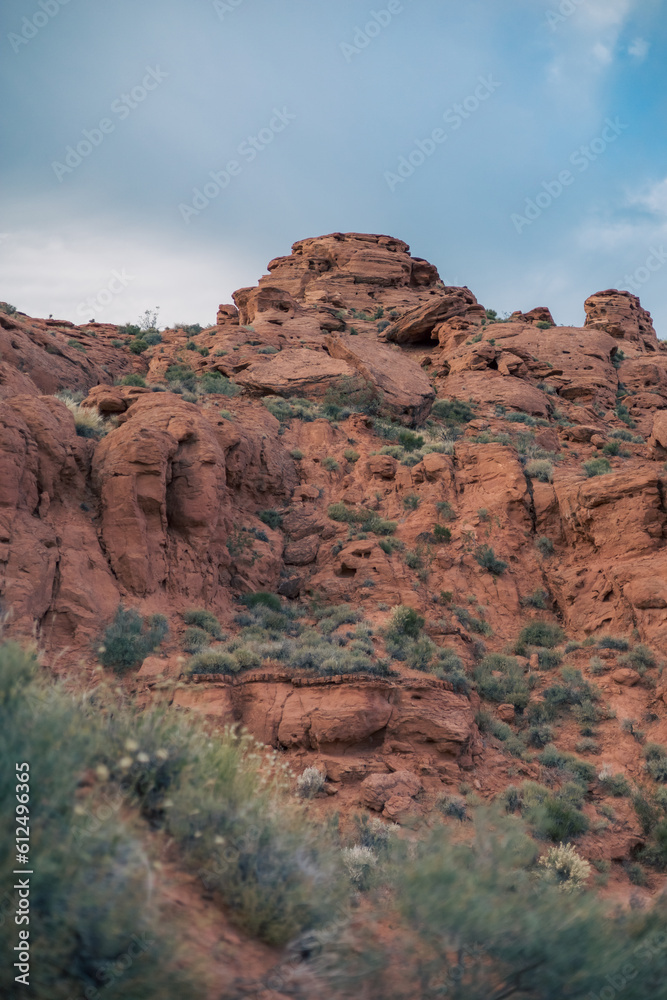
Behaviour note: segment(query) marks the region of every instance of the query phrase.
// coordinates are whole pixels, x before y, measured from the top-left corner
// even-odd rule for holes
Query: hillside
[[[309,821],[348,832],[361,812],[399,826],[398,839],[427,841],[434,827],[468,830],[465,819],[494,804],[524,820],[540,851],[566,840],[591,864],[587,884],[606,909],[649,910],[664,887],[667,864],[667,690],[661,653],[667,634],[667,349],[636,295],[611,289],[589,296],[583,328],[557,326],[545,305],[500,318],[467,288],[446,286],[433,265],[412,255],[406,243],[387,236],[338,233],[294,243],[291,255],[270,261],[267,275],[220,307],[214,326],[162,330],[34,319],[0,304],[0,593],[8,638],[35,643],[49,674],[81,695],[104,677],[148,713],[157,704],[218,734],[235,722],[272,750],[293,776],[320,771],[305,796]],[[262,975],[286,941],[262,937],[248,922],[238,944]],[[210,916],[215,907],[194,885],[183,890],[187,906]],[[294,987],[286,995],[316,995],[322,969]],[[162,860],[175,869],[190,870],[171,843]]]

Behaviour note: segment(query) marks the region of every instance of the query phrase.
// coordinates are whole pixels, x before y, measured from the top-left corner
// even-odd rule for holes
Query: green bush
[[[416,494],[412,493],[407,495],[403,498],[403,504],[404,508],[408,510],[415,511],[419,507],[420,501],[420,497]]]
[[[105,630],[98,653],[100,662],[105,666],[111,666],[119,675],[141,664],[147,655],[151,652],[164,640],[168,632],[167,619],[162,615],[150,615],[146,622],[141,615],[133,609],[126,609],[121,603],[117,610],[112,624]]]
[[[437,399],[433,405],[431,411],[431,415],[446,422],[454,424],[460,424],[467,423],[473,419],[475,415],[471,406],[466,402],[459,400],[455,400]]]
[[[558,626],[552,623],[539,620],[535,620],[524,626],[519,635],[516,646],[516,652],[519,653],[527,646],[537,646],[551,649],[563,642],[565,637],[562,629]]]
[[[147,350],[149,346],[146,340],[141,337],[133,340],[128,344],[130,351],[134,354],[140,354]]]
[[[582,467],[587,477],[590,478],[609,473],[613,470],[611,464],[606,458],[601,457],[599,458],[595,458],[583,463]]]
[[[527,475],[532,479],[536,479],[541,482],[547,483],[552,481],[553,475],[553,465],[550,461],[542,459],[536,459],[527,463],[526,468]]]
[[[338,522],[353,524],[359,524],[363,530],[379,535],[392,535],[396,530],[397,526],[396,522],[386,520],[382,518],[374,511],[370,511],[363,508],[357,508],[349,507],[341,501],[328,506],[328,517]]]
[[[17,834],[15,762],[29,762],[30,785],[29,819],[30,835],[30,952],[32,956],[30,986],[23,992],[35,1000],[104,995],[105,1000],[143,1000],[158,996],[166,1000],[203,995],[204,984],[192,982],[182,970],[184,955],[179,954],[175,928],[165,913],[159,916],[151,899],[152,851],[148,841],[142,843],[136,817],[129,815],[127,792],[118,783],[108,780],[108,768],[96,774],[94,787],[82,787],[81,775],[100,766],[105,749],[119,759],[128,752],[109,735],[107,718],[98,709],[99,689],[93,697],[73,697],[47,680],[34,655],[12,643],[0,645],[0,704],[2,708],[0,751],[5,762],[0,792],[5,807],[0,817],[5,871],[18,866],[8,854]],[[13,979],[19,973],[12,967],[19,930],[10,911],[9,880],[0,923],[0,944],[7,959],[0,974],[0,988],[4,997],[19,997],[22,988]],[[16,895],[12,889],[11,906],[14,910]],[[125,710],[117,704],[116,718]]]
[[[340,467],[336,459],[331,456],[326,456],[322,461],[322,467],[326,470],[332,472],[339,471]]]
[[[205,373],[199,377],[196,384],[200,391],[205,394],[216,394],[228,397],[233,397],[237,395],[241,392],[241,387],[219,372],[211,370]]]
[[[243,594],[240,601],[247,607],[252,608],[263,607],[275,612],[282,612],[282,603],[279,596],[273,593],[262,591]]]
[[[387,628],[387,634],[393,637],[401,637],[405,636],[414,639],[418,638],[425,623],[424,619],[414,608],[403,605],[398,605],[393,608]]]
[[[360,456],[359,452],[352,448],[346,448],[343,453],[344,457],[348,462],[355,463],[359,460]]]
[[[508,703],[513,705],[518,709],[523,709],[528,704],[530,693],[524,670],[515,658],[497,653],[493,653],[483,658],[480,664],[476,668],[474,674],[478,689],[481,695],[490,700],[499,703]]]
[[[196,626],[200,629],[202,629],[215,639],[221,639],[223,635],[219,620],[212,612],[204,609],[191,609],[184,612],[182,616],[184,621],[187,625]]]
[[[282,525],[282,517],[276,510],[272,509],[258,511],[258,518],[266,525],[273,529],[279,529]]]
[[[546,536],[541,536],[536,539],[535,546],[544,558],[546,558],[552,555],[554,551],[553,541]]]
[[[496,557],[495,553],[492,547],[488,545],[483,545],[478,548],[475,553],[475,559],[481,567],[495,576],[501,575],[507,568],[508,564],[502,560]]]
[[[145,379],[139,373],[131,373],[124,376],[121,380],[121,385],[127,386],[146,387]]]
[[[623,652],[628,650],[630,645],[629,641],[624,638],[616,637],[609,635],[605,635],[597,639],[597,647],[604,649],[609,649]]]
[[[654,743],[647,743],[643,752],[646,770],[655,781],[662,783],[667,783],[667,749],[660,744]]]
[[[194,653],[210,645],[211,637],[206,630],[196,627],[191,627],[185,630],[182,640],[182,646],[185,651],[190,653]]]
[[[452,534],[450,529],[445,526],[439,524],[435,524],[432,531],[436,543],[449,543],[451,540]]]
[[[242,669],[241,664],[234,655],[224,650],[208,649],[193,656],[188,663],[187,670],[189,674],[236,674]]]

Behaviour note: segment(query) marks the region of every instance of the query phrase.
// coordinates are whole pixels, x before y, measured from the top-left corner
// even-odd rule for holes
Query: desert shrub
[[[623,774],[613,772],[610,767],[604,766],[598,775],[598,780],[601,787],[605,793],[614,797],[622,797],[629,796],[631,792],[630,786],[626,778]]]
[[[527,741],[530,746],[540,749],[545,747],[552,742],[554,735],[553,729],[547,722],[534,722],[529,727],[527,731]]]
[[[548,597],[548,593],[541,588],[538,588],[530,594],[522,598],[521,599],[521,604],[543,610],[546,608]]]
[[[564,636],[562,629],[558,626],[546,621],[536,620],[527,624],[521,631],[518,638],[516,646],[517,654],[527,646],[537,646],[551,649],[563,642]]]
[[[134,354],[140,354],[147,350],[149,346],[146,340],[142,337],[138,337],[130,342],[128,346],[130,351]]]
[[[540,669],[545,670],[555,669],[562,661],[562,654],[556,650],[551,650],[543,648],[539,648],[537,653],[538,657],[538,665]]]
[[[473,419],[475,414],[471,406],[466,402],[459,400],[455,400],[437,399],[433,405],[431,411],[431,415],[446,422],[456,424],[467,423]]]
[[[542,804],[531,807],[524,811],[526,818],[537,836],[557,842],[561,842],[585,833],[589,827],[589,821],[583,812],[570,802],[562,798],[550,796]]]
[[[359,452],[352,448],[348,448],[344,450],[343,455],[348,462],[355,463],[359,460],[360,456]]]
[[[571,844],[566,845],[562,843],[555,847],[550,848],[546,855],[540,858],[538,864],[543,868],[545,877],[555,883],[561,891],[571,893],[583,889],[591,873],[591,866],[588,861],[581,857]]]
[[[331,456],[327,456],[323,458],[321,463],[323,468],[328,471],[332,472],[339,471],[340,467],[336,459]]]
[[[9,303],[5,302],[0,302],[0,311],[6,314],[11,316],[17,314],[17,307]]]
[[[290,451],[290,455],[295,461],[299,461],[303,459],[304,453],[299,449],[294,449]]]
[[[492,701],[499,703],[509,703],[520,709],[525,708],[529,700],[529,689],[524,670],[515,658],[494,653],[483,658],[480,664],[476,668],[474,674],[480,694]]]
[[[599,657],[595,656],[590,658],[589,665],[589,669],[591,673],[595,676],[601,675],[605,673],[606,669],[605,664]]]
[[[467,809],[467,803],[464,797],[457,795],[451,795],[447,794],[440,797],[435,804],[437,809],[446,816],[458,819],[459,821],[463,821],[468,818]]]
[[[627,651],[630,645],[629,641],[626,639],[609,635],[605,635],[597,639],[597,647],[604,649],[609,649],[619,651]]]
[[[258,518],[266,525],[273,529],[279,529],[282,525],[282,516],[274,509],[267,509],[258,512]]]
[[[482,545],[475,552],[475,559],[481,567],[495,576],[501,575],[507,568],[507,563],[497,557],[492,547],[488,545]]]
[[[343,866],[352,885],[355,889],[361,892],[368,890],[373,883],[378,858],[370,847],[362,845],[355,845],[351,848],[343,848],[341,853]]]
[[[121,385],[127,386],[146,387],[145,379],[139,373],[131,373],[124,376],[121,380]]]
[[[457,516],[450,502],[448,501],[440,501],[436,503],[436,508],[440,516],[447,521],[455,520]]]
[[[425,623],[424,618],[413,608],[403,605],[399,605],[392,608],[391,616],[387,628],[387,634],[391,636],[400,637],[418,638]]]
[[[417,570],[423,567],[422,553],[418,550],[408,550],[405,552],[404,559],[405,563],[410,569]]]
[[[546,536],[541,536],[537,538],[535,543],[536,547],[542,556],[546,558],[552,555],[554,551],[553,541]]]
[[[204,394],[217,394],[229,397],[233,397],[237,395],[241,392],[241,387],[219,372],[212,370],[201,375],[198,379],[196,383],[197,388]]]
[[[451,530],[445,526],[438,524],[434,524],[432,533],[437,544],[450,543],[452,537]]]
[[[243,594],[240,600],[246,607],[251,608],[263,607],[275,612],[282,612],[282,603],[280,597],[276,594],[264,591]]]
[[[403,498],[403,505],[405,509],[413,511],[419,507],[420,501],[420,497],[416,494],[411,493]]]
[[[222,649],[208,649],[194,655],[188,663],[187,670],[189,674],[236,674],[242,669],[238,659],[232,654]]]
[[[364,508],[357,508],[349,507],[341,501],[328,506],[328,515],[331,519],[339,522],[351,524],[359,524],[364,531],[368,531],[380,535],[389,535],[395,533],[397,526],[396,522],[389,521],[382,518],[374,511],[370,511]]]
[[[364,380],[358,376],[347,376],[338,380],[337,384],[328,388],[322,403],[322,415],[331,420],[337,420],[344,419],[353,413],[364,413],[370,416],[377,414],[382,409],[383,395],[371,382]]]
[[[264,397],[261,402],[281,424],[285,424],[292,419],[300,419],[306,422],[312,422],[318,415],[318,405],[306,398],[294,397],[287,399],[277,397]]]
[[[321,632],[326,635],[330,634],[343,624],[355,624],[362,620],[362,612],[348,604],[334,605],[313,611],[313,616],[318,621]]]
[[[615,409],[616,417],[631,428],[635,428],[635,423],[630,414],[628,407],[624,404],[619,403]]]
[[[298,777],[296,783],[296,790],[298,795],[302,798],[310,799],[323,790],[326,775],[315,767],[307,767]]]
[[[436,659],[431,669],[436,676],[451,683],[454,691],[466,694],[471,690],[471,682],[465,671],[463,662],[453,649],[441,648],[436,652]]]
[[[67,342],[68,346],[81,352],[86,353],[86,349],[84,345],[79,341],[75,339],[69,339]]]
[[[221,639],[223,636],[219,620],[212,612],[204,609],[191,609],[182,613],[183,620],[186,624],[191,626],[195,626],[203,630],[215,639]]]
[[[600,746],[594,738],[584,738],[575,743],[575,750],[579,753],[585,753],[598,754],[600,751]]]
[[[619,663],[636,669],[639,673],[643,673],[647,669],[655,666],[655,657],[652,651],[644,644],[639,644],[619,659]]]
[[[98,652],[99,661],[105,666],[110,666],[118,673],[122,674],[142,663],[146,656],[156,648],[168,634],[168,620],[162,615],[150,615],[146,621],[135,609],[127,609],[122,604],[118,607],[113,621],[105,630]]]
[[[87,711],[85,698],[75,698],[47,680],[34,654],[10,642],[0,646],[0,704],[2,708],[0,747],[3,759],[13,764],[4,768],[0,791],[3,802],[14,805],[3,810],[0,819],[5,865],[9,864],[7,851],[17,832],[16,773],[32,775],[29,804],[31,833],[30,856],[30,951],[33,959],[28,996],[41,1000],[98,994],[97,984],[107,1000],[145,1000],[156,995],[168,1000],[201,995],[204,985],[195,983],[183,971],[175,931],[164,913],[158,921],[151,899],[152,865],[135,825],[136,815],[124,818],[126,799],[123,790],[110,780],[106,767],[96,772],[95,787],[82,794],[81,775],[86,769],[93,773],[100,763],[100,748],[110,743],[105,719],[97,707]],[[19,940],[8,889],[3,901],[3,918],[0,922],[0,944],[8,957]],[[0,975],[0,987],[5,997],[18,997],[21,986],[14,981],[16,957],[8,960]],[[29,762],[29,771],[14,772],[14,762]],[[122,748],[115,748],[117,758],[122,757]]]
[[[462,626],[476,634],[488,636],[492,634],[491,626],[485,621],[483,617],[477,618],[470,614],[467,609],[456,605],[452,605],[451,609],[453,613]]]
[[[182,639],[182,646],[185,651],[190,653],[194,653],[210,645],[211,637],[206,630],[196,627],[189,627],[185,632]]]
[[[650,742],[644,748],[643,754],[645,761],[645,766],[648,773],[656,782],[667,783],[667,749],[660,744]]]
[[[107,433],[108,428],[100,414],[96,408],[82,406],[72,393],[65,391],[56,394],[56,398],[60,399],[71,413],[74,420],[76,434],[81,437],[99,439]]]
[[[525,470],[528,476],[532,479],[537,479],[538,481],[547,483],[552,481],[553,475],[553,465],[550,461],[542,459],[535,459],[527,463]]]
[[[587,477],[590,478],[609,473],[612,471],[612,467],[607,458],[600,457],[591,459],[583,463],[582,467]]]

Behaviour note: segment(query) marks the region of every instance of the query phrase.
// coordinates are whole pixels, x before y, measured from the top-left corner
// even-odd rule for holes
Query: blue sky
[[[607,287],[635,290],[654,317],[659,336],[667,337],[667,26],[659,0],[475,0],[463,4],[438,0],[197,0],[67,0],[6,0],[0,13],[2,111],[5,142],[0,200],[0,296],[27,313],[75,320],[135,321],[145,309],[161,306],[161,322],[213,323],[216,309],[239,286],[255,284],[271,257],[287,254],[294,240],[335,231],[383,232],[409,241],[413,253],[436,264],[445,283],[469,285],[483,304],[503,312],[549,305],[558,323],[582,323],[585,297]]]

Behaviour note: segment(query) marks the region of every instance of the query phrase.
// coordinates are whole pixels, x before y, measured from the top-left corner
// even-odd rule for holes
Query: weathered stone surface
[[[396,321],[385,330],[385,340],[400,344],[410,344],[427,342],[438,337],[433,335],[437,327],[456,318],[464,318],[468,321],[470,312],[483,317],[484,311],[470,290],[465,288],[443,288],[438,295],[434,296],[422,305],[416,307]]]
[[[393,417],[411,424],[421,424],[429,413],[435,393],[428,379],[417,364],[400,352],[358,337],[344,336],[339,334],[327,337],[325,342],[331,357],[343,360],[353,367],[365,381],[373,385],[381,395],[382,408],[388,410]]]
[[[593,295],[587,299],[584,305],[586,313],[585,327],[595,327],[603,330],[615,339],[626,341],[641,351],[652,353],[658,350],[657,337],[649,312],[642,307],[638,297],[628,292],[609,289]]]
[[[296,348],[273,356],[268,360],[252,364],[237,376],[237,381],[251,391],[282,396],[301,396],[321,398],[331,389],[336,389],[345,384],[344,380],[356,379],[361,384],[355,369],[344,360],[331,358],[327,352]]]

